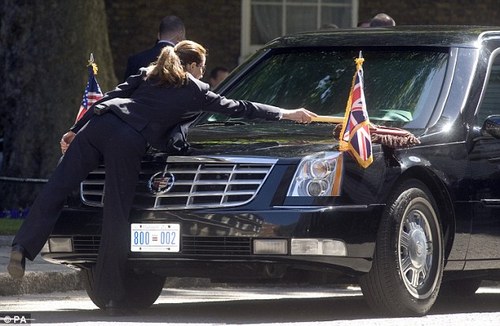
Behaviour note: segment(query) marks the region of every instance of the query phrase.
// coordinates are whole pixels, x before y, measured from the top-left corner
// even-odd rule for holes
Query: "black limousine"
[[[359,284],[369,305],[378,312],[391,315],[425,315],[431,308],[439,294],[473,295],[483,280],[498,280],[500,276],[500,58],[500,27],[430,26],[352,29],[304,33],[275,39],[236,69],[217,90],[228,98],[245,99],[286,107],[305,107],[319,114],[340,118],[344,116],[355,70],[354,60],[361,51],[364,58],[364,91],[368,115],[372,124],[406,130],[418,138],[420,144],[397,149],[380,143],[372,143],[373,163],[366,168],[361,167],[349,152],[341,152],[333,135],[335,124],[316,122],[306,125],[284,122],[234,119],[215,114],[202,114],[189,131],[189,149],[184,155],[151,151],[144,157],[130,224],[130,250],[128,262],[130,277],[127,304],[141,309],[151,306],[160,294],[167,277],[200,277],[219,282]],[[43,259],[82,269],[88,294],[98,307],[105,304],[93,291],[94,267],[99,244],[105,173],[102,168],[91,173],[67,204],[42,253]]]

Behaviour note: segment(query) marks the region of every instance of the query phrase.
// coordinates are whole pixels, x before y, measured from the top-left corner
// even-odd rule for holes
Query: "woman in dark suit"
[[[140,163],[148,145],[164,151],[172,128],[206,111],[221,113],[233,117],[262,118],[269,120],[287,119],[302,123],[310,122],[315,114],[303,108],[288,110],[264,104],[227,99],[209,90],[209,85],[199,81],[204,72],[206,52],[202,45],[185,40],[174,47],[165,47],[156,62],[128,79],[93,105],[79,121],[62,137],[61,146],[64,156],[47,183],[31,207],[29,214],[14,239],[8,271],[12,277],[19,279],[24,276],[25,258],[33,260],[43,247],[56,221],[68,194],[76,188],[82,180],[104,160],[106,174],[102,234],[96,269],[98,277],[96,281],[97,291],[106,301],[110,310],[118,306],[124,294],[122,285],[125,279],[124,271],[128,253],[128,220],[140,169]]]

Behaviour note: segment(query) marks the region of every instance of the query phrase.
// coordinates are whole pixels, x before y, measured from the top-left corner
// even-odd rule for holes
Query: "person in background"
[[[209,75],[209,81],[210,89],[212,90],[216,88],[229,74],[229,69],[225,67],[219,66],[211,70],[210,74]]]
[[[370,24],[369,27],[387,27],[396,26],[396,24],[393,18],[388,15],[384,13],[380,13],[376,15],[370,20]]]
[[[106,174],[101,238],[96,265],[95,293],[106,302],[105,309],[110,315],[127,313],[125,304],[126,264],[130,247],[130,239],[127,235],[130,230],[129,216],[139,176],[141,160],[149,145],[164,151],[172,128],[204,112],[221,113],[232,117],[259,118],[270,120],[290,120],[300,123],[309,123],[316,114],[303,108],[287,109],[249,101],[228,99],[209,90],[209,85],[200,81],[206,62],[206,51],[203,46],[191,41],[183,41],[172,47],[168,46],[163,48],[156,62],[140,70],[139,74],[133,75],[115,89],[107,93],[88,110],[62,138],[62,142],[68,144],[66,151],[62,145],[63,158],[31,206],[29,213],[13,240],[10,259],[7,269],[13,279],[20,279],[24,276],[26,258],[33,260],[41,250],[56,223],[67,196],[103,161]]]
[[[359,23],[358,21],[357,27],[360,28],[366,28],[370,27],[370,21],[360,21]]]
[[[133,55],[128,58],[127,66],[123,80],[126,80],[129,76],[137,74],[140,68],[149,66],[149,64],[157,59],[164,46],[172,46],[185,39],[186,36],[184,23],[179,17],[171,15],[172,16],[167,16],[162,19],[159,26],[158,40],[154,47]]]

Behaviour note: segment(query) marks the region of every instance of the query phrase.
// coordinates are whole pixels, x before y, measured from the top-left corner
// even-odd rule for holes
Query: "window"
[[[359,55],[358,49],[343,49],[343,50],[315,48],[314,49],[278,50],[271,53],[224,93],[229,98],[244,99],[288,108],[305,107],[319,114],[343,117],[355,69],[354,58]],[[381,50],[363,49],[364,65],[364,88],[368,112],[371,122],[381,125],[414,129],[425,128],[436,104],[443,82],[449,54],[440,50],[417,49],[403,50],[392,47]],[[231,119],[221,115],[209,115],[204,122],[212,123],[229,122],[236,123],[239,119]]]
[[[490,70],[488,82],[476,119],[476,125],[482,126],[487,117],[495,114],[500,116],[500,55],[497,55],[493,60]]]
[[[342,28],[349,28],[355,26],[357,22],[358,0],[242,0],[242,14],[241,61],[261,47],[266,43],[277,37],[289,34],[306,31],[317,30],[323,28],[330,28],[329,25],[332,24]]]

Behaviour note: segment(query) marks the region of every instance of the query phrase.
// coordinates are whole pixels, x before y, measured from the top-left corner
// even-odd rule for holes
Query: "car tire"
[[[377,312],[385,315],[398,316],[421,316],[426,314],[431,308],[437,297],[441,283],[444,263],[444,249],[441,225],[437,215],[436,203],[427,187],[421,182],[417,180],[408,180],[399,186],[389,198],[388,202],[383,214],[377,236],[375,253],[371,270],[360,278],[360,285],[365,298],[372,309]]]
[[[161,293],[165,282],[165,277],[153,274],[137,274],[130,272],[127,276],[125,292],[126,291],[125,299],[119,302],[120,306],[119,308],[137,310],[149,308],[157,299]],[[89,297],[96,306],[104,310],[107,303],[105,299],[98,296],[95,290],[95,285],[94,281],[95,277],[95,266],[87,269],[82,270],[82,283]]]

